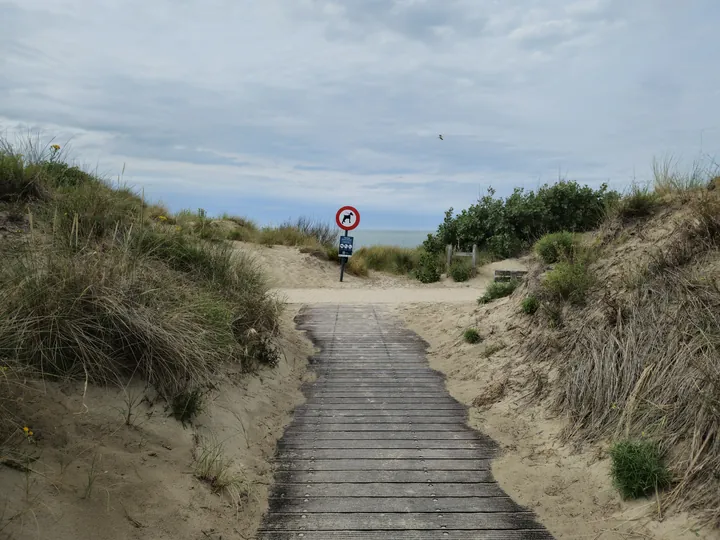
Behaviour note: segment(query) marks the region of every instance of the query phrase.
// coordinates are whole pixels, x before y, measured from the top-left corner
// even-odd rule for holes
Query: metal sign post
[[[352,255],[354,238],[349,235],[350,231],[355,229],[359,225],[360,219],[360,214],[353,206],[344,206],[337,211],[336,216],[336,223],[340,229],[344,231],[344,236],[340,236],[338,255],[341,259],[340,264],[340,280],[342,283],[344,276],[344,272],[347,261]]]

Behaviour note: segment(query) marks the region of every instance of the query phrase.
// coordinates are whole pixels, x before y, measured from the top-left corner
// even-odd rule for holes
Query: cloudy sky
[[[464,208],[490,185],[505,195],[516,186],[534,188],[561,175],[593,185],[627,186],[634,174],[646,179],[653,156],[673,155],[690,160],[701,151],[713,153],[720,143],[720,77],[717,38],[720,2],[715,0],[154,0],[0,0],[0,127],[8,137],[31,129],[62,143],[71,140],[72,154],[81,164],[114,177],[125,167],[125,180],[177,210],[185,207],[244,214],[266,223],[302,215],[331,219],[337,206],[353,204],[362,211],[364,228],[434,229],[447,207]]]

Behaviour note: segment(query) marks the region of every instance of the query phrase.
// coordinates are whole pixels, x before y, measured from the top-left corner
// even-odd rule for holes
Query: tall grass
[[[0,144],[0,183],[9,199],[23,200],[34,220],[34,234],[21,240],[23,245],[0,243],[0,364],[54,378],[79,378],[92,382],[114,384],[131,375],[145,378],[167,396],[206,384],[223,362],[236,362],[249,369],[261,362],[274,363],[277,356],[272,344],[281,307],[269,294],[264,277],[253,261],[233,251],[226,243],[209,244],[187,223],[195,219],[201,231],[207,224],[205,215],[181,214],[178,220],[188,228],[171,221],[162,207],[149,207],[132,189],[112,187],[99,178],[59,161],[60,150],[30,148],[31,159],[26,161],[6,142]],[[16,178],[33,180],[34,192]]]
[[[392,246],[371,246],[361,248],[354,253],[353,257],[364,262],[365,266],[372,270],[401,275],[407,275],[418,267],[420,259],[420,250],[403,248]]]

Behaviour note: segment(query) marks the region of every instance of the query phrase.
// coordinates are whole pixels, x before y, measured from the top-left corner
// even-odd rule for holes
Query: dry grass
[[[673,479],[672,488],[662,499],[662,510],[674,505],[697,510],[720,526],[720,407],[720,285],[717,271],[720,264],[720,197],[706,191],[697,195],[683,210],[684,222],[662,249],[658,248],[649,261],[638,262],[642,270],[631,291],[619,291],[620,283],[600,278],[598,290],[590,293],[586,308],[566,311],[562,328],[555,336],[555,349],[531,347],[531,361],[538,361],[545,357],[562,358],[555,409],[571,420],[563,436],[594,441],[609,439],[647,440],[657,444],[667,460]]]
[[[235,466],[232,460],[226,458],[223,444],[213,438],[198,437],[194,457],[194,474],[200,480],[206,483],[214,493],[227,495],[236,507],[245,492],[244,477],[235,471]]]

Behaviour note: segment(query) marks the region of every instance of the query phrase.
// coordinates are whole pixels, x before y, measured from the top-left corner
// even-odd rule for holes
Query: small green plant
[[[82,497],[83,499],[87,499],[91,498],[94,484],[99,474],[99,470],[101,457],[100,454],[96,453],[93,456],[88,474],[84,493]]]
[[[528,315],[532,315],[536,313],[540,306],[540,301],[533,295],[531,295],[522,300],[522,311]]]
[[[203,401],[203,393],[198,389],[192,389],[194,390],[184,391],[176,395],[173,399],[171,406],[173,416],[184,425],[191,423],[194,418],[202,411]]]
[[[551,299],[567,301],[577,305],[584,304],[587,293],[594,282],[586,261],[582,260],[572,262],[560,262],[546,275],[542,285],[543,289]]]
[[[614,483],[624,499],[632,499],[642,497],[669,486],[671,482],[671,474],[664,464],[657,443],[645,440],[636,441],[624,440],[614,444],[610,451],[610,455],[612,460],[611,473]]]
[[[575,235],[570,232],[564,231],[545,235],[535,244],[535,250],[538,256],[547,264],[552,264],[562,260],[568,260],[572,259],[576,243]]]
[[[463,336],[464,341],[470,344],[474,344],[479,343],[482,339],[479,333],[475,328],[469,328],[464,331]]]
[[[440,280],[441,274],[439,267],[438,255],[428,252],[423,252],[420,256],[417,270],[415,272],[415,277],[423,283],[433,283]]]
[[[450,265],[449,273],[452,278],[455,282],[464,282],[468,280],[472,277],[473,272],[473,268],[468,262],[464,261],[455,261]]]
[[[497,299],[508,296],[513,293],[520,283],[518,280],[512,280],[505,282],[492,282],[487,288],[484,294],[478,300],[478,304],[485,304]]]

